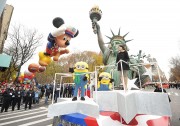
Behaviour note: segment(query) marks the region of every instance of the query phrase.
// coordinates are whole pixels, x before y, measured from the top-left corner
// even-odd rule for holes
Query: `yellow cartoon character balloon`
[[[112,82],[115,80],[111,79],[111,75],[107,72],[103,72],[99,75],[98,88],[97,90],[100,91],[107,91],[111,90],[112,86]]]

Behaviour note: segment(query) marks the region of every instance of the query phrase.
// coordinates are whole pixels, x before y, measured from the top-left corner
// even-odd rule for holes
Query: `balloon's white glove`
[[[66,48],[60,48],[59,46],[58,51],[59,52],[66,50]]]

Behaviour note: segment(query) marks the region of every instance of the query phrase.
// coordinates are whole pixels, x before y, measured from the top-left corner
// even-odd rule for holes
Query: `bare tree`
[[[99,65],[103,65],[102,56],[103,55],[96,52],[88,51],[84,51],[82,52],[78,51],[76,52],[71,54],[67,56],[61,56],[61,57],[58,62],[54,63],[53,61],[49,66],[48,64],[46,71],[42,73],[38,73],[37,72],[36,77],[39,83],[44,84],[42,83],[47,83],[52,82],[54,78],[54,74],[57,73],[67,73],[69,72],[69,68],[72,68],[76,62],[83,61],[87,63],[88,63],[89,67],[89,71],[94,71],[96,65],[99,66]],[[71,83],[72,82],[72,78],[65,78],[64,81],[65,82]],[[59,78],[58,78],[59,80],[61,79]]]
[[[5,53],[12,56],[12,61],[9,67],[14,69],[9,69],[9,72],[14,70],[17,71],[17,76],[14,82],[17,82],[18,76],[19,76],[22,65],[28,61],[28,60],[32,58],[32,57],[35,53],[35,50],[40,46],[40,42],[42,38],[42,35],[40,34],[38,34],[37,30],[33,29],[29,29],[24,27],[21,25],[14,25],[11,30],[9,34],[8,35],[8,44],[7,42],[4,51]]]
[[[173,80],[180,81],[180,56],[176,56],[178,57],[173,58],[175,57],[171,58],[170,62],[171,66],[170,73],[171,80]]]

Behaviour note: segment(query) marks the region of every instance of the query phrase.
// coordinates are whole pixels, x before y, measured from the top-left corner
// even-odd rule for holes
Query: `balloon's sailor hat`
[[[72,37],[72,38],[76,37],[76,35],[78,31],[78,30],[71,26],[67,26],[66,31],[65,29],[65,34],[66,34]]]
[[[54,27],[58,28],[57,29],[54,33],[53,35],[54,37],[59,35],[66,34],[73,38],[77,36],[79,32],[77,29],[71,26],[67,26],[64,24],[64,20],[62,18],[58,17],[57,17],[53,19],[53,23]]]

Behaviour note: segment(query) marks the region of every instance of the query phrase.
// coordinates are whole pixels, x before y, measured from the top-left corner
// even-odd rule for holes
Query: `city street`
[[[33,105],[32,109],[30,109],[24,110],[24,105],[21,106],[21,110],[10,111],[12,110],[10,108],[8,112],[6,112],[0,113],[0,126],[51,126],[53,121],[53,119],[51,118],[47,118],[47,105],[44,105],[44,99],[45,98],[41,99],[40,105]],[[180,109],[179,111],[180,105],[180,90],[178,89],[172,88],[170,89],[166,89],[171,99],[171,104],[170,102],[172,113],[171,122],[171,126],[179,126],[180,122],[179,117],[180,119]],[[148,89],[148,91],[153,91],[153,89]],[[48,102],[51,103],[51,101]]]
[[[171,122],[172,126],[180,126],[180,90],[179,89],[171,88],[172,89],[167,89],[167,91],[171,99],[171,104],[170,102],[172,114]]]
[[[24,109],[24,105],[21,105],[21,110],[16,110],[15,108],[15,111],[11,111],[11,106],[8,111],[9,112],[6,112],[0,113],[0,126],[30,126],[51,126],[52,124],[52,118],[48,118],[47,115],[47,105],[44,105],[44,99],[45,98],[41,99],[41,100],[39,105],[33,105],[32,109],[28,109],[26,110]],[[49,103],[51,102],[50,100]]]

